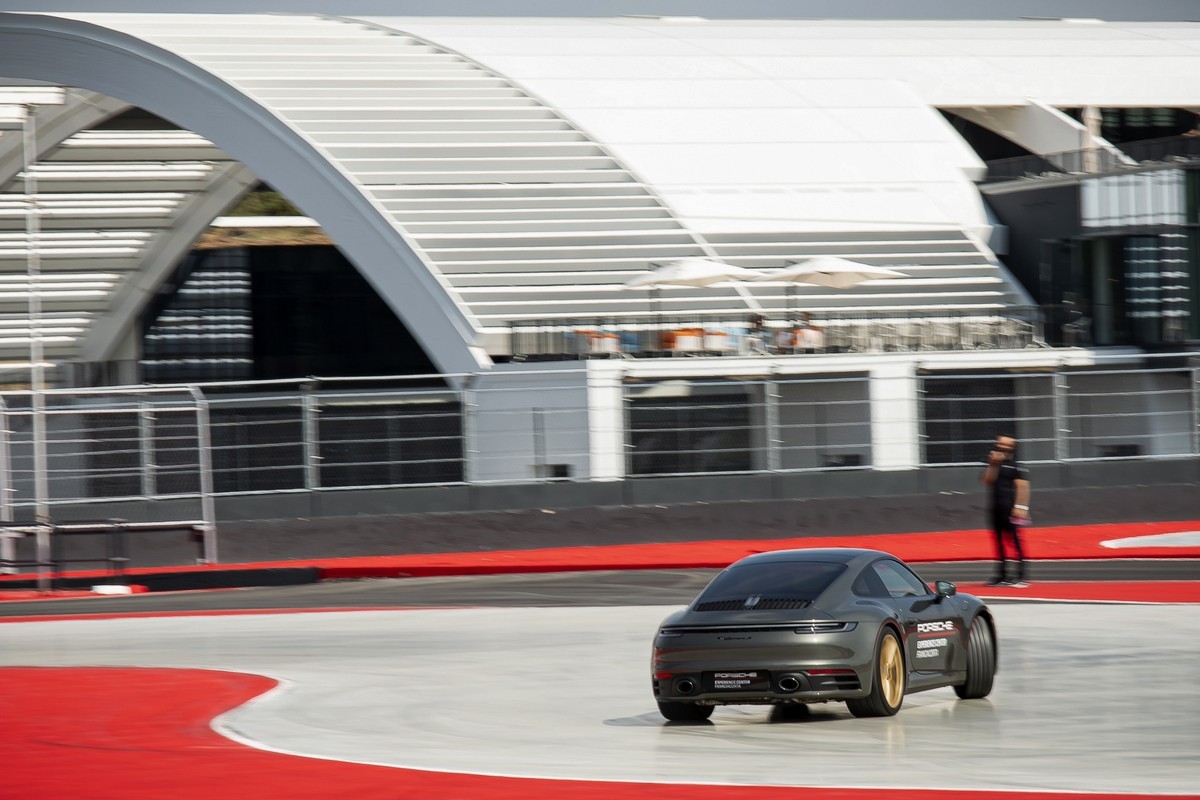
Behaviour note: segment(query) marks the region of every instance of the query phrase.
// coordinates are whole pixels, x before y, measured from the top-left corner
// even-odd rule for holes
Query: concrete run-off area
[[[107,666],[193,667],[263,674],[282,680],[280,688],[218,718],[216,730],[252,747],[352,762],[493,775],[665,783],[1183,794],[1200,787],[1196,745],[1200,738],[1200,693],[1195,680],[1200,624],[1192,606],[994,603],[1000,638],[1000,668],[994,692],[985,700],[961,701],[948,689],[908,696],[897,717],[855,720],[840,703],[813,706],[807,715],[784,717],[764,707],[719,707],[709,724],[668,725],[655,710],[648,673],[649,643],[668,606],[381,610],[337,613],[53,621],[5,625],[0,666]]]

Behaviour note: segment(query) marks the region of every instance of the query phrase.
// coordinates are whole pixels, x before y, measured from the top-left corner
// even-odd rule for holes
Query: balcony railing
[[[1147,162],[1182,161],[1200,160],[1200,136],[1184,135],[1120,144],[1120,151],[1131,160],[1127,161],[1111,151],[1095,148],[1057,152],[1041,156],[1033,155],[987,161],[986,184],[1028,178],[1069,174],[1112,172],[1139,166]]]
[[[762,326],[755,326],[750,314],[735,318],[714,316],[650,316],[614,318],[528,320],[511,324],[511,351],[515,360],[554,360],[625,357],[801,355],[836,353],[1046,348],[1041,312],[1036,307],[1008,307],[1003,309],[872,312],[845,313],[831,310],[818,313],[763,315]]]

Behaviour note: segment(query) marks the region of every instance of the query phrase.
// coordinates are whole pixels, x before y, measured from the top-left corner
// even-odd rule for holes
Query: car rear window
[[[714,579],[697,598],[697,602],[709,602],[725,600],[740,600],[753,595],[759,595],[765,598],[783,598],[801,600],[815,600],[846,568],[845,564],[837,563],[812,561],[788,561],[743,565],[729,568]]]

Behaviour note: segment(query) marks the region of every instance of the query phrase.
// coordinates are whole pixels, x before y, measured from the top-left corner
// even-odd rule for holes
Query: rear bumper
[[[793,702],[799,703],[843,700],[865,697],[870,687],[856,670],[838,674],[810,674],[802,669],[769,670],[769,678],[764,685],[744,690],[710,690],[711,681],[709,672],[673,672],[667,677],[652,677],[652,688],[656,700],[662,702],[689,702],[718,705],[731,704],[771,704]]]

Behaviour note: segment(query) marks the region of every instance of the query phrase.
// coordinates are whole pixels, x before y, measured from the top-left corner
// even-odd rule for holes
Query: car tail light
[[[803,623],[794,628],[794,632],[800,634],[845,632],[852,630],[857,626],[856,622],[815,621]]]

